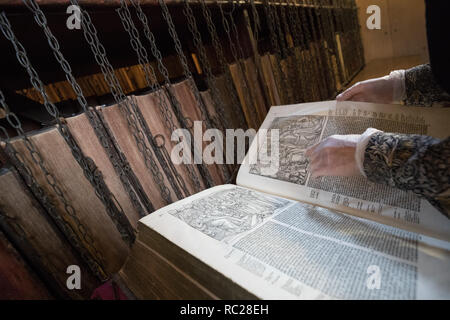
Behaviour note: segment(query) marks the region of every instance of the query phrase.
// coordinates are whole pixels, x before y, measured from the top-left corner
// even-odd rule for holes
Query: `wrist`
[[[393,85],[393,102],[400,102],[406,99],[405,78],[405,70],[395,70],[390,73],[388,77],[392,81]]]
[[[365,178],[366,176],[364,170],[363,164],[364,162],[364,156],[366,148],[371,136],[376,133],[380,131],[380,130],[372,128],[368,128],[364,133],[360,135],[356,144],[355,159],[355,161],[360,172]]]

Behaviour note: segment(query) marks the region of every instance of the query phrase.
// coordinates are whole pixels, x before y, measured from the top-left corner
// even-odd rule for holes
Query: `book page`
[[[450,299],[450,244],[406,231],[312,205],[300,203],[232,185],[225,185],[212,188],[158,210],[140,220],[141,226],[152,229],[174,244],[258,297],[266,299]],[[208,280],[196,278],[203,286]],[[189,270],[182,270],[189,275]]]
[[[373,183],[362,177],[327,177],[311,178],[308,169],[308,162],[304,154],[307,148],[334,134],[362,134],[369,126],[383,131],[409,134],[413,133],[427,135],[439,138],[445,138],[450,135],[450,128],[448,124],[450,117],[450,109],[438,108],[426,108],[376,104],[357,102],[344,102],[329,101],[324,102],[272,107],[261,128],[258,139],[255,138],[237,176],[237,184],[242,186],[296,200],[319,205],[427,235],[450,241],[450,221],[427,201],[410,192],[406,192],[384,185]],[[268,163],[259,159],[260,154],[270,153],[272,130],[278,129],[279,141],[279,164],[276,170],[267,170]]]

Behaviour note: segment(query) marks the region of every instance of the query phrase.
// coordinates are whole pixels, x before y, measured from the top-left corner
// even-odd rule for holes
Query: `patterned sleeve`
[[[411,191],[425,198],[449,219],[450,217],[450,137],[443,140],[421,135],[410,135],[390,133],[385,133],[380,131],[371,136],[365,150],[363,166],[365,174],[370,181],[387,185],[407,191]]]
[[[412,68],[405,71],[405,82],[406,98],[404,101],[405,105],[430,106],[436,102],[450,102],[450,94],[443,90],[436,81],[429,64],[424,64]]]

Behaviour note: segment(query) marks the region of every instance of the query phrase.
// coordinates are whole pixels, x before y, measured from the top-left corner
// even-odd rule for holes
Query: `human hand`
[[[336,97],[336,101],[347,101],[345,100],[389,104],[404,100],[405,90],[404,70],[390,72],[390,75],[378,78],[371,79],[360,82],[357,83]]]
[[[309,168],[312,177],[327,176],[354,176],[361,175],[361,173],[355,157],[357,145],[360,135],[333,135],[307,149],[305,155],[309,160]]]

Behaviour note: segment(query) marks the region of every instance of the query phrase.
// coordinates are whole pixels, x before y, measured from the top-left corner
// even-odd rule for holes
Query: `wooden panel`
[[[149,94],[134,96],[141,111],[146,121],[149,126],[153,136],[160,135],[164,136],[164,145],[169,156],[177,142],[171,141],[172,130],[171,125],[167,123],[159,108],[159,99],[156,93],[149,93]],[[205,188],[201,176],[195,166],[191,164],[190,165],[200,184],[200,189],[197,189],[187,170],[186,165],[182,164],[177,165],[173,164],[174,170],[180,175],[181,181],[178,179],[178,185],[180,190],[184,191],[183,185],[186,185],[186,191],[183,196],[187,196],[199,192]],[[175,130],[181,127],[174,112],[171,104],[165,92],[161,90],[162,96],[168,108],[167,113],[167,117],[172,120],[172,121]],[[172,163],[170,159],[168,160]]]
[[[366,65],[347,86],[348,87],[360,81],[381,77],[389,74],[391,70],[406,69],[422,64],[422,60],[421,56],[404,56],[406,57],[385,58],[372,60],[372,61],[366,64]]]
[[[112,274],[120,268],[128,252],[128,247],[122,239],[114,224],[108,215],[103,204],[96,195],[94,189],[85,176],[81,168],[74,158],[68,146],[56,128],[51,128],[46,131],[37,133],[29,137],[40,152],[47,168],[54,176],[57,182],[68,201],[75,211],[76,215],[92,238],[96,249],[103,255],[103,264],[107,273]],[[12,145],[21,155],[30,168],[37,181],[50,196],[59,213],[65,216],[94,257],[95,251],[90,247],[88,242],[74,219],[67,214],[60,198],[54,194],[53,189],[46,181],[42,172],[32,159],[23,141],[19,140],[13,140]]]
[[[119,148],[125,155],[133,171],[139,180],[145,192],[155,209],[160,208],[168,204],[161,195],[159,186],[155,182],[151,172],[146,165],[142,154],[137,147],[136,142],[128,126],[127,121],[117,105],[107,106],[109,107],[96,108],[101,118],[109,128]],[[163,181],[165,185],[169,190],[173,201],[177,199],[175,194],[152,150],[151,149],[151,154],[158,168],[162,175]]]
[[[45,300],[53,298],[43,284],[29,268],[18,253],[5,237],[3,233],[0,230],[0,300],[15,300],[19,299],[34,300]]]
[[[56,289],[60,296],[75,299],[89,298],[93,290],[98,284],[98,282],[73,250],[62,234],[56,228],[40,205],[26,189],[19,177],[15,175],[13,171],[5,170],[0,177],[0,214],[6,214],[4,222],[10,226],[12,232],[20,236],[24,236],[27,243],[24,243],[19,237],[17,245],[21,250],[31,260],[36,258],[39,265],[35,265],[36,268],[41,267],[40,272],[44,274],[46,280],[52,282],[48,285]],[[67,277],[70,276],[66,272],[68,265],[78,265],[81,269],[81,290],[68,290],[66,284]],[[28,250],[29,245],[33,250]],[[34,253],[37,256],[29,256]],[[22,230],[25,234],[20,234]]]
[[[172,84],[172,91],[180,103],[182,110],[183,115],[189,118],[193,121],[202,121],[201,111],[200,110],[195,99],[195,97],[191,90],[188,81],[190,80],[185,80],[178,83]],[[219,185],[224,183],[225,181],[224,175],[218,165],[213,164],[211,165],[204,164],[212,178],[215,185]],[[207,109],[207,113],[212,117],[217,117],[216,113],[211,100],[205,100],[202,92],[201,96]],[[206,129],[206,125],[207,124],[203,123],[203,133]],[[206,148],[207,143],[203,141],[203,148]]]
[[[375,59],[414,55],[419,55],[422,61],[428,61],[428,51],[425,22],[425,6],[423,0],[357,0],[359,24],[361,25],[361,37],[363,42],[364,52],[366,63]],[[366,21],[369,16],[366,12],[368,5],[379,5],[381,13],[381,29],[369,30],[366,25]]]
[[[85,155],[93,160],[102,174],[105,182],[111,192],[115,197],[132,225],[135,228],[140,217],[137,211],[134,207],[127,192],[126,191],[107,154],[96,135],[96,134],[85,114],[84,113],[77,116],[65,119],[71,132]]]

